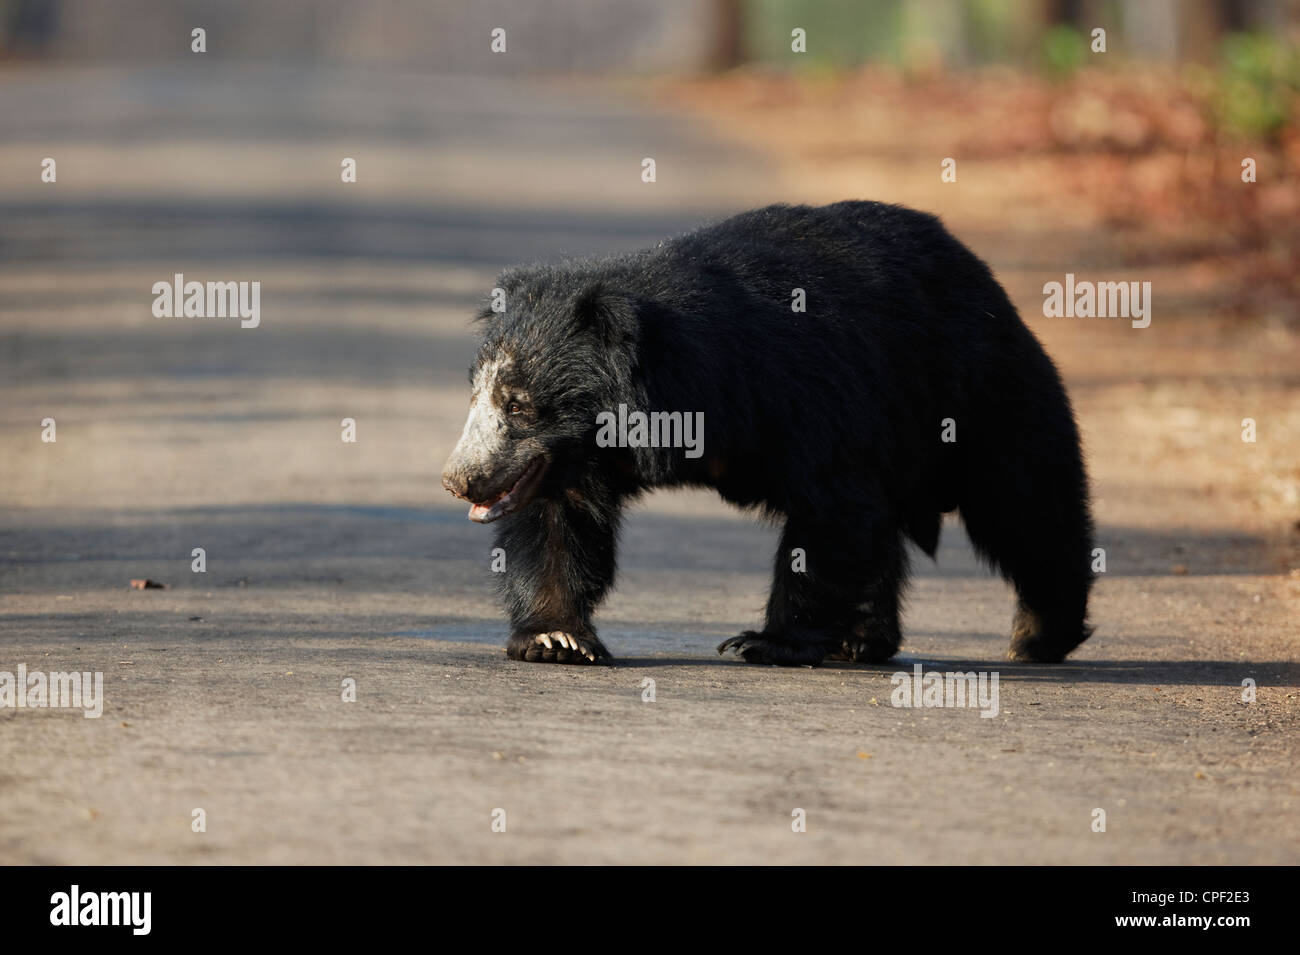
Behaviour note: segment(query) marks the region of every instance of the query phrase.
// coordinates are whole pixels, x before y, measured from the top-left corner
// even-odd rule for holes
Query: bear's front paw
[[[763,632],[747,631],[722,642],[716,649],[720,655],[730,650],[742,657],[746,662],[787,666],[815,666],[821,663],[825,655],[826,648],[825,643],[809,635],[806,639],[798,639],[795,635],[788,636]]]
[[[843,641],[840,649],[829,654],[829,659],[846,662],[876,664],[885,662],[897,653],[901,643],[901,635],[896,627],[868,631],[863,628],[856,628],[851,636]]]
[[[595,635],[556,630],[539,633],[535,632],[516,632],[509,638],[506,649],[507,654],[511,659],[535,662],[582,664],[605,662],[612,660],[611,655]]]

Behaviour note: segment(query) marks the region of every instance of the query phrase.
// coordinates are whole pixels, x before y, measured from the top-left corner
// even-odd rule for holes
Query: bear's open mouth
[[[532,460],[512,486],[491,500],[480,503],[472,503],[468,515],[471,521],[482,523],[489,523],[509,514],[527,503],[546,469],[547,461],[543,455]]]

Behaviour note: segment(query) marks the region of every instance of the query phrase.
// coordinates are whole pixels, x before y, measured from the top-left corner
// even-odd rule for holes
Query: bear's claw
[[[609,661],[612,657],[601,642],[593,635],[579,636],[569,632],[556,630],[540,633],[518,633],[511,636],[506,648],[507,655],[512,659],[534,662],[549,662],[579,664],[590,664]]]
[[[720,655],[730,650],[743,658],[745,662],[789,666],[817,666],[825,656],[825,646],[813,640],[799,641],[783,639],[775,634],[747,631],[722,642],[716,649]]]

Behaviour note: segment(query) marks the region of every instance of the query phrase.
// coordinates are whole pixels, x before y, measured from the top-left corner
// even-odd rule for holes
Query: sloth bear
[[[470,520],[499,523],[496,543],[507,555],[501,585],[512,628],[506,651],[515,660],[585,663],[610,659],[591,618],[614,580],[620,516],[624,505],[652,487],[709,486],[735,504],[784,521],[763,628],[730,638],[719,646],[757,664],[816,665],[828,656],[860,662],[884,662],[900,648],[900,593],[909,571],[904,537],[933,558],[944,512],[957,510],[978,553],[1013,585],[1018,597],[1008,657],[1016,661],[1058,662],[1091,634],[1086,618],[1093,530],[1086,477],[1073,410],[1056,369],[986,266],[929,214],[876,202],[846,201],[823,207],[775,205],[748,212],[631,255],[509,269],[500,278],[495,305],[483,309],[468,421],[442,475],[445,489],[470,503]],[[699,421],[704,431],[687,442],[690,423]]]

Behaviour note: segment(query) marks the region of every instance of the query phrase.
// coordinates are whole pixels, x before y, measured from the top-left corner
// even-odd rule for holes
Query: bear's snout
[[[456,475],[448,471],[444,471],[441,477],[441,481],[443,488],[455,496],[464,498],[467,486],[465,482]]]
[[[482,436],[481,429],[475,427],[475,418],[471,416],[464,433],[447,460],[442,471],[442,486],[456,497],[473,502],[481,501],[494,490],[497,476],[492,455],[488,452],[497,449],[488,447]]]
[[[483,499],[487,481],[485,475],[478,475],[472,474],[466,469],[449,462],[442,474],[441,481],[444,488],[458,498],[472,502]]]
[[[442,474],[442,486],[456,497],[474,504],[485,502],[499,496],[510,488],[509,475],[498,469],[490,469],[475,463],[465,462],[454,458],[446,466]]]
[[[468,472],[450,465],[444,471],[442,483],[445,489],[471,504],[469,519],[479,523],[489,523],[514,512],[529,502],[535,494],[550,462],[543,452],[531,459],[521,469],[491,473]]]

